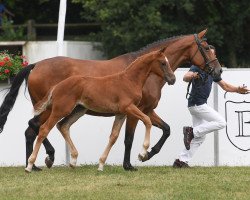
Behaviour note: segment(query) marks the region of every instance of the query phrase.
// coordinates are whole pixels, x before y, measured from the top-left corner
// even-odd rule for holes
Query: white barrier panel
[[[250,122],[250,94],[244,95],[239,94],[235,93],[226,93],[222,91],[224,90],[219,90],[219,97],[218,95],[219,103],[219,111],[222,115],[226,117],[227,121],[227,128],[222,130],[219,136],[219,149],[220,165],[225,165],[234,166],[238,165],[240,166],[244,165],[245,166],[250,165]],[[242,85],[244,84],[250,87],[250,69],[227,69],[229,70],[224,70],[223,77],[224,80],[235,85]]]

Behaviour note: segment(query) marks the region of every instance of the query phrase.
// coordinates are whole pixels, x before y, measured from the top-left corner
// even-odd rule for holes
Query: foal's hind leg
[[[143,144],[142,152],[138,155],[139,160],[145,159],[145,158],[147,155],[147,149],[149,148],[150,142],[150,132],[152,125],[150,118],[141,111],[133,104],[126,108],[126,113],[129,115],[131,115],[141,120],[144,124],[146,128],[145,136]]]
[[[74,123],[82,116],[86,113],[87,109],[81,106],[78,106],[71,112],[72,113],[60,121],[57,125],[58,130],[60,131],[65,140],[69,146],[71,155],[71,159],[70,164],[71,167],[75,167],[76,165],[78,154],[78,152],[71,139],[69,130],[72,124]]]
[[[122,126],[126,117],[125,115],[116,115],[115,117],[115,121],[114,121],[111,134],[109,138],[109,142],[104,151],[99,160],[99,166],[98,170],[101,171],[103,171],[103,169],[105,162],[112,147],[116,141],[118,137]]]
[[[147,153],[148,156],[144,157],[146,158],[142,160],[143,162],[150,159],[151,158],[160,151],[165,142],[170,135],[170,126],[166,123],[153,111],[149,114],[149,116],[153,125],[157,127],[162,129],[163,133],[163,134],[160,139],[154,147],[152,147],[151,151]]]

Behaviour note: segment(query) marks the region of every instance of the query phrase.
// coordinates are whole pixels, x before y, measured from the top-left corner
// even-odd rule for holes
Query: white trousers
[[[207,133],[222,129],[226,126],[226,122],[224,118],[217,112],[212,108],[206,104],[201,105],[189,107],[189,111],[192,117],[193,129],[194,137],[191,142],[190,146],[190,150],[185,149],[181,152],[179,156],[179,160],[188,163],[195,153],[199,147],[204,141]]]

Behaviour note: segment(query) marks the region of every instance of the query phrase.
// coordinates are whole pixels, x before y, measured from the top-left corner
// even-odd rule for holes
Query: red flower
[[[9,69],[5,69],[4,72],[6,74],[7,74],[11,71]]]
[[[4,61],[0,61],[0,66],[4,66],[5,64],[5,62]]]
[[[27,60],[26,62],[25,60],[22,64],[23,67],[26,67],[28,64]]]
[[[3,60],[6,62],[10,61],[10,58],[9,57],[5,57]]]

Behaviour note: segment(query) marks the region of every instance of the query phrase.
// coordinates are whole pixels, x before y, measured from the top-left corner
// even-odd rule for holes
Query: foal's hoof
[[[48,155],[45,159],[45,163],[48,168],[51,168],[54,162],[54,161],[51,160],[49,156]]]
[[[148,160],[148,151],[147,154],[143,155],[139,154],[138,157],[139,161],[144,162]]]
[[[31,169],[27,167],[25,169],[26,174],[27,173],[31,173],[32,169]]]
[[[130,164],[123,164],[123,166],[124,170],[129,171],[137,171],[138,169],[134,167],[129,163]]]
[[[42,171],[42,169],[34,165],[32,166],[32,170],[37,171]]]
[[[69,163],[69,167],[73,169],[77,166],[71,163]]]
[[[104,164],[100,163],[99,162],[98,171],[103,171],[104,169]]]

